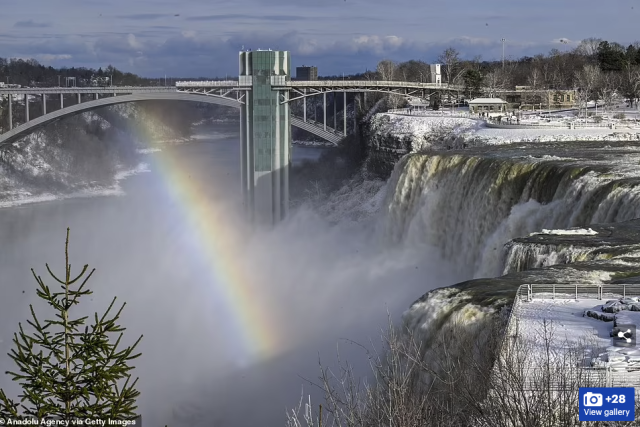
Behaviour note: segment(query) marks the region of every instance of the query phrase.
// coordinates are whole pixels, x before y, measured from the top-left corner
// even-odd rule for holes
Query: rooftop
[[[506,102],[499,98],[478,98],[468,101],[469,104],[506,104]]]

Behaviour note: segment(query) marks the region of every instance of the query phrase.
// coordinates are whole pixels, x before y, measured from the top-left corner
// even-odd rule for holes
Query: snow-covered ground
[[[572,229],[552,230],[544,229],[540,232],[531,233],[534,235],[541,234],[554,235],[597,235],[597,232],[590,228],[586,229],[576,228],[570,228]]]
[[[613,381],[622,381],[626,384],[640,384],[640,347],[622,347],[614,346],[610,335],[613,328],[613,316],[619,324],[631,324],[640,325],[640,311],[623,310],[616,313],[603,313],[602,307],[619,302],[619,298],[607,300],[606,295],[603,300],[589,298],[576,300],[569,297],[552,299],[551,295],[541,295],[529,302],[522,302],[515,313],[519,337],[526,341],[530,348],[543,352],[544,341],[542,337],[546,322],[555,349],[572,348],[576,349],[582,347],[593,349],[592,354],[587,354],[587,364],[594,368],[605,368],[612,372]],[[609,315],[610,321],[605,321],[584,315],[587,311]],[[639,298],[631,298],[625,301],[640,307]]]
[[[441,112],[436,114],[432,112],[425,112],[420,114],[388,113],[380,113],[375,115],[372,120],[373,127],[379,134],[394,136],[398,138],[411,138],[415,152],[427,147],[424,142],[441,135],[454,138],[462,143],[499,144],[526,142],[573,141],[640,141],[640,124],[617,121],[617,130],[604,127],[579,127],[569,130],[569,121],[579,121],[574,117],[568,116],[564,119],[556,118],[557,126],[541,126],[534,128],[512,128],[506,129],[488,128],[482,120],[465,117],[461,113]],[[544,118],[529,117],[526,121],[522,120],[520,124],[539,122]],[[589,126],[595,126],[595,124],[588,123]],[[548,125],[554,124],[549,121]]]
[[[330,142],[325,141],[303,140],[294,140],[293,139],[292,144],[296,145],[314,147],[331,147],[335,146],[335,144]]]

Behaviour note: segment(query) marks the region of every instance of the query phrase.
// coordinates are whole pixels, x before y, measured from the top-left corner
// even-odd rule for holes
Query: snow
[[[293,139],[292,144],[296,145],[312,147],[335,147],[335,144],[330,142],[325,141],[305,140],[294,140]]]
[[[609,301],[592,298],[576,299],[562,298],[551,299],[551,295],[536,294],[542,298],[520,303],[515,313],[519,336],[539,351],[543,351],[543,341],[541,336],[545,320],[550,327],[552,338],[552,345],[555,349],[587,347],[593,349],[587,362],[592,368],[604,368],[621,373],[613,378],[617,381],[629,381],[633,384],[640,384],[640,347],[619,347],[613,345],[611,334],[614,329],[611,317],[615,316],[616,324],[631,324],[640,325],[640,311],[623,310],[615,314],[604,313],[602,309],[620,302],[619,298]],[[585,315],[589,312],[593,314],[609,314],[602,317],[604,321]],[[637,301],[638,298],[628,299],[627,302]]]
[[[574,117],[562,116],[553,122],[544,122],[544,126],[533,128],[487,128],[484,121],[472,117],[467,113],[443,111],[416,111],[412,114],[399,112],[389,113],[377,113],[372,120],[373,127],[381,133],[402,138],[409,136],[414,142],[414,150],[419,150],[421,141],[432,134],[454,134],[461,142],[473,142],[490,145],[529,142],[571,141],[640,141],[640,125],[632,122],[622,122],[611,119],[612,123],[616,123],[617,129],[610,129],[603,124],[599,127],[594,123],[579,124],[573,129],[569,129],[569,122],[580,122]],[[530,117],[521,121],[522,125],[541,122],[544,116]]]
[[[535,235],[543,234],[552,235],[597,235],[597,232],[590,228],[586,229],[576,228],[571,228],[569,229],[562,229],[554,230],[544,229],[540,232],[531,233],[530,236]]]

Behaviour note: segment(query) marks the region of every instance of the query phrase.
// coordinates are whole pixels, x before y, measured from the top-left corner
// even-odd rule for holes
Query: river
[[[97,270],[88,285],[93,291],[78,313],[103,312],[114,295],[127,304],[120,322],[128,328],[124,340],[129,345],[142,333],[141,356],[133,374],[140,377],[140,406],[146,425],[247,425],[260,422],[283,425],[285,408],[297,404],[304,378],[316,379],[319,351],[327,361],[335,358],[335,344],[341,338],[361,339],[364,344],[385,325],[387,310],[398,314],[418,296],[434,286],[455,282],[455,278],[430,251],[374,251],[368,231],[329,225],[313,212],[298,212],[277,230],[250,237],[242,248],[233,248],[242,234],[231,231],[240,207],[239,144],[236,124],[201,129],[197,143],[162,147],[162,151],[144,155],[148,171],[119,181],[119,196],[78,197],[0,209],[2,292],[0,304],[0,372],[16,369],[6,353],[12,348],[11,336],[29,316],[29,304],[33,304],[41,319],[51,312],[35,295],[36,283],[29,270],[33,267],[49,286],[56,287],[46,274],[45,262],[58,274],[63,273],[65,228],[71,227],[70,261],[75,273],[86,263]],[[247,298],[231,301],[221,297],[219,284],[239,285],[238,270],[247,276]],[[259,308],[275,326],[266,331],[259,317],[239,328],[237,318]],[[294,147],[293,163],[317,158],[323,148]],[[265,354],[249,354],[250,338],[265,342]],[[18,394],[14,384],[4,375],[0,384],[12,397]],[[426,286],[423,272],[430,264],[439,271],[430,275],[433,286]],[[226,265],[215,265],[219,257],[227,257]],[[229,244],[212,250],[208,243]],[[304,393],[314,389],[307,382]]]

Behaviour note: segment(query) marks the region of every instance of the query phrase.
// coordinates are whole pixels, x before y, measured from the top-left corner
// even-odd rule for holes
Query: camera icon
[[[586,407],[598,407],[603,405],[603,395],[599,393],[596,393],[588,392],[583,395],[583,405]]]

